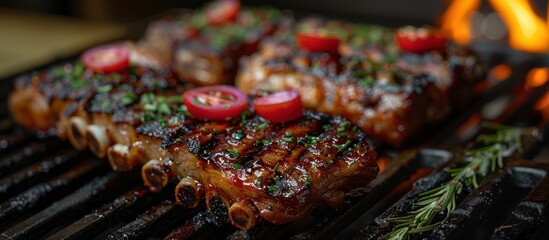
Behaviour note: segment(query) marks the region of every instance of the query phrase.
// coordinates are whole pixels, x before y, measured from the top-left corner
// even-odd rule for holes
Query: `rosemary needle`
[[[467,150],[466,155],[471,161],[463,167],[457,168],[446,169],[452,178],[447,182],[440,186],[419,194],[418,198],[412,206],[411,210],[404,216],[390,218],[386,220],[395,224],[390,232],[383,236],[382,239],[399,240],[404,239],[408,239],[411,235],[425,233],[433,230],[455,210],[456,206],[456,197],[461,193],[464,188],[479,188],[478,178],[482,177],[503,167],[503,152],[515,149],[521,150],[520,132],[519,129],[492,123],[484,123],[483,127],[497,131],[494,134],[482,135],[477,138],[479,142],[485,144],[485,146]],[[445,218],[435,222],[435,217],[441,213],[445,214]]]

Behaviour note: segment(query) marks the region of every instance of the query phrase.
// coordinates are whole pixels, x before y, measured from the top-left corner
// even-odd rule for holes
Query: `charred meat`
[[[18,78],[15,90],[10,97],[10,109],[15,119],[24,126],[36,130],[56,129],[59,136],[68,138],[75,147],[81,150],[88,148],[98,156],[107,156],[112,167],[119,171],[126,171],[142,165],[143,181],[154,191],[160,191],[170,182],[178,182],[174,193],[178,203],[187,207],[196,207],[203,197],[211,213],[221,222],[229,221],[238,228],[249,229],[262,219],[277,224],[286,223],[303,217],[311,208],[321,205],[334,206],[342,202],[347,190],[366,185],[377,176],[376,154],[367,143],[365,133],[342,117],[334,117],[307,110],[302,117],[294,121],[282,123],[272,123],[257,115],[250,108],[239,117],[226,121],[214,121],[200,120],[192,117],[182,103],[182,94],[189,88],[178,83],[171,73],[131,66],[126,71],[106,74],[93,72],[77,62],[55,67],[47,71]]]
[[[483,77],[479,62],[475,54],[464,49],[450,47],[443,52],[435,51],[419,54],[399,52],[393,36],[394,32],[381,27],[357,25],[336,21],[324,21],[317,19],[308,19],[297,25],[293,32],[280,32],[262,42],[259,51],[248,58],[244,59],[236,81],[238,87],[248,93],[259,90],[278,91],[285,89],[298,89],[306,107],[331,114],[345,116],[371,136],[381,139],[394,146],[400,146],[408,139],[418,134],[424,126],[435,123],[448,116],[452,109],[464,105],[471,93],[472,86]],[[300,35],[303,28],[316,29],[318,36],[306,36]],[[330,43],[336,40],[340,42],[331,50]],[[319,49],[322,45],[326,49]]]

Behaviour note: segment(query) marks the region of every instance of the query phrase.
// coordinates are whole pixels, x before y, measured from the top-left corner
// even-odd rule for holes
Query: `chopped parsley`
[[[162,102],[164,103],[159,103],[158,106],[158,112],[161,114],[170,115],[171,113],[171,111],[168,105],[169,104]]]
[[[237,150],[233,149],[227,149],[227,150],[231,155],[233,158],[237,158],[239,155]]]
[[[268,127],[268,123],[266,122],[264,122],[260,124],[256,127],[256,130],[262,130]]]
[[[350,124],[350,122],[348,121],[344,121],[344,123],[343,121],[337,129],[338,132],[342,132],[346,131]]]
[[[156,117],[160,117],[159,121],[164,120],[168,121],[163,118],[168,116],[172,114],[172,109],[170,108],[170,104],[179,103],[181,102],[181,98],[178,96],[171,96],[167,97],[163,96],[156,96],[151,93],[146,93],[141,95],[140,102],[143,106],[145,113],[150,115],[150,121]],[[177,110],[179,113],[183,113],[187,116],[188,112],[187,109],[180,106]],[[146,117],[141,119],[147,119]]]
[[[369,87],[373,85],[375,81],[375,79],[371,76],[367,76],[364,78],[360,79],[359,84],[363,87]]]
[[[123,106],[127,106],[132,104],[136,102],[137,98],[137,97],[134,93],[130,92],[125,92],[123,98],[122,97],[121,103]]]
[[[271,185],[267,186],[267,189],[269,193],[273,193],[278,190],[278,186],[276,185]]]
[[[239,169],[243,166],[239,163],[235,163],[234,165],[233,163],[233,167],[236,169]]]
[[[273,142],[272,141],[271,139],[265,139],[263,140],[262,141],[263,145],[269,145]]]
[[[277,168],[278,168],[280,162],[277,162],[273,168],[273,171],[276,172],[277,172]]]
[[[286,137],[291,137],[293,133],[291,132],[293,131],[286,131],[285,133]]]
[[[105,93],[110,92],[113,88],[112,84],[108,84],[97,88],[97,93]]]
[[[352,141],[348,140],[343,144],[335,144],[334,146],[340,150],[340,151],[345,149],[349,147],[348,146],[352,143],[350,142]]]
[[[294,141],[294,137],[282,137],[281,139],[286,142],[289,143]]]
[[[245,110],[241,113],[240,118],[241,118],[240,123],[241,126],[245,125],[247,123],[248,115],[249,114],[248,110]]]
[[[312,146],[316,144],[319,138],[320,137],[310,136],[305,136],[307,137],[300,138],[298,139],[298,143],[302,144],[306,146]]]

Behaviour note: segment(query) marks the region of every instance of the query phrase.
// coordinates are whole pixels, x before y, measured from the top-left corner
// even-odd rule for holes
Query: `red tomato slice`
[[[102,45],[88,50],[82,55],[81,59],[83,63],[87,68],[91,69],[95,72],[107,73],[123,71],[129,67],[129,48],[122,44],[109,44],[107,45]]]
[[[396,39],[399,46],[402,51],[416,53],[421,54],[430,51],[446,51],[447,38],[440,33],[435,31],[424,28],[415,28],[407,27],[399,29],[396,33]]]
[[[254,107],[257,113],[262,117],[272,122],[286,122],[294,120],[300,118],[303,114],[303,106],[298,91],[294,90],[286,90],[269,95],[265,97],[257,98],[253,101]]]
[[[212,3],[206,10],[206,20],[208,24],[213,25],[218,25],[235,20],[241,8],[241,3],[237,0],[219,0]]]
[[[206,120],[222,121],[237,117],[245,110],[247,109],[248,103],[248,99],[246,95],[235,87],[224,85],[218,85],[216,86],[209,86],[196,88],[188,91],[183,94],[183,101],[187,108],[190,114],[199,119]]]
[[[297,43],[302,49],[313,52],[320,52],[337,53],[338,47],[340,43],[340,39],[336,37],[322,36],[316,34],[310,33],[305,33],[301,32],[296,34]]]

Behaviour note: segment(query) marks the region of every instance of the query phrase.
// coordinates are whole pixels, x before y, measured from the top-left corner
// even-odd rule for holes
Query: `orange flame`
[[[549,29],[545,22],[535,14],[529,2],[525,0],[488,0],[492,5],[501,15],[509,30],[509,37],[510,45],[515,49],[533,52],[549,52]]]
[[[534,10],[528,0],[488,0],[495,10],[499,13],[507,27],[509,34],[509,42],[512,47],[518,50],[533,52],[549,52],[549,5],[548,8],[548,17],[547,22],[535,14]],[[442,31],[450,37],[460,44],[468,44],[471,40],[470,19],[475,10],[479,8],[480,0],[454,0],[448,8],[442,18]]]
[[[512,71],[510,66],[506,64],[500,64],[491,69],[489,73],[491,77],[492,77],[497,80],[502,81],[508,79],[511,75],[511,73]]]
[[[378,158],[376,162],[377,162],[379,169],[380,174],[382,172],[383,172],[392,161],[392,159],[388,157],[383,156],[379,158]]]
[[[542,86],[549,81],[549,68],[546,68],[540,67],[538,68],[534,68],[529,71],[526,78],[525,87],[527,89],[538,87]]]
[[[546,122],[549,122],[549,92],[547,92],[544,96],[539,99],[535,106],[535,109],[540,112]]]
[[[471,38],[470,24],[470,20],[471,16],[475,9],[479,8],[480,0],[454,0],[442,18],[443,20],[441,29],[447,36],[451,37],[455,41],[460,44],[466,44],[470,42]]]

